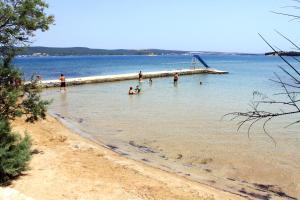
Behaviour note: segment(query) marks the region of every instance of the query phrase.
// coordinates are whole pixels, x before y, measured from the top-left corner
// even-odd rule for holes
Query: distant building
[[[33,53],[32,56],[38,57],[45,56],[50,56],[46,53]]]

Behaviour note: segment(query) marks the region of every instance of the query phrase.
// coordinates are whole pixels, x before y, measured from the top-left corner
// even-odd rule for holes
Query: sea
[[[290,78],[278,67],[281,66],[293,73],[279,57],[258,55],[205,54],[201,56],[211,68],[230,72],[223,75],[205,74],[180,76],[178,84],[174,85],[172,77],[158,78],[153,79],[151,84],[147,79],[140,83],[136,80],[84,85],[68,87],[66,91],[60,91],[59,88],[45,89],[42,94],[42,98],[53,101],[49,107],[49,113],[60,119],[75,131],[124,156],[152,166],[166,170],[197,182],[254,199],[300,199],[300,124],[288,126],[299,119],[300,115],[292,115],[273,119],[264,126],[264,121],[252,125],[248,122],[238,130],[239,124],[244,118],[237,118],[230,113],[251,111],[258,100],[287,100],[283,94],[284,88],[275,81],[279,75],[285,82],[291,82]],[[61,73],[68,78],[131,73],[160,71],[190,68],[194,67],[191,55],[165,55],[163,56],[65,56],[31,57],[16,58],[15,65],[23,71],[25,79],[29,80],[32,75],[40,75],[43,80],[58,79]],[[259,105],[257,109],[274,112],[292,111],[294,107],[286,105]],[[128,89],[139,85],[142,89],[139,95],[128,96]],[[291,63],[298,69],[300,64],[290,59]]]

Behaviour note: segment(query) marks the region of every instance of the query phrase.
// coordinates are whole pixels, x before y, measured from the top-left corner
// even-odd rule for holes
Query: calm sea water
[[[69,77],[78,77],[115,74],[143,71],[153,71],[188,68],[191,64],[192,59],[191,56],[63,56],[59,57],[33,57],[17,58],[14,63],[17,66],[22,69],[27,79],[29,79],[32,74],[39,74],[45,79],[57,79],[61,73],[65,74]],[[255,56],[233,56],[227,55],[223,56],[219,55],[203,55],[203,57],[211,67],[229,71],[233,74],[239,73],[241,75],[253,75],[261,77],[271,76],[273,71],[276,71],[276,67],[279,62],[279,59],[275,57]]]
[[[131,81],[78,86],[68,88],[66,93],[62,93],[57,89],[51,89],[44,91],[43,98],[54,100],[50,107],[50,112],[63,118],[81,131],[109,146],[114,146],[116,151],[121,152],[126,156],[179,174],[198,181],[238,193],[242,193],[242,187],[249,193],[267,194],[257,189],[255,184],[277,185],[282,192],[292,196],[300,197],[300,174],[299,170],[300,156],[300,138],[299,125],[288,128],[284,127],[300,116],[296,116],[279,119],[269,124],[268,130],[277,142],[277,147],[262,130],[261,124],[255,126],[248,139],[246,128],[237,133],[236,121],[232,122],[228,118],[221,120],[224,114],[236,111],[245,111],[249,110],[248,104],[252,98],[253,91],[258,90],[274,98],[272,94],[280,92],[282,88],[270,81],[274,76],[274,72],[282,74],[277,66],[284,65],[281,60],[275,57],[251,56],[205,55],[204,58],[211,67],[230,72],[228,75],[203,75],[181,76],[178,85],[174,86],[171,78],[165,78],[153,79],[152,85],[146,80],[142,83]],[[91,56],[89,57],[59,57],[25,58],[16,59],[15,63],[25,72],[27,78],[33,73],[41,74],[44,79],[55,79],[62,73],[69,77],[115,74],[143,71],[154,71],[187,68],[191,66],[191,56]],[[128,88],[139,84],[142,89],[142,94],[134,96],[127,96]],[[265,109],[280,110],[276,106]],[[272,195],[277,196],[273,191]]]

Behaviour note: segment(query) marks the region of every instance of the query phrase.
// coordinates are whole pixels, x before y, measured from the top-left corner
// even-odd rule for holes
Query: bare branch
[[[224,115],[224,116],[233,116],[230,120],[239,120],[237,124],[237,130],[239,131],[243,126],[247,126],[247,133],[250,138],[250,132],[254,125],[263,122],[262,127],[264,132],[272,141],[276,146],[277,144],[275,140],[269,133],[267,130],[267,126],[273,119],[282,117],[293,116],[298,118],[291,118],[292,122],[284,127],[289,127],[296,124],[300,124],[300,118],[299,120],[300,110],[300,99],[298,95],[300,92],[300,76],[299,65],[294,65],[294,62],[290,62],[285,56],[291,57],[299,64],[300,60],[295,57],[300,55],[300,45],[298,45],[286,36],[277,30],[274,31],[291,44],[298,51],[294,51],[290,52],[279,50],[281,49],[270,44],[262,35],[258,33],[261,38],[273,51],[265,54],[266,55],[275,55],[280,57],[280,58],[286,65],[282,66],[278,66],[281,70],[285,76],[281,77],[278,74],[274,73],[276,80],[270,79],[270,80],[278,85],[283,91],[273,95],[274,98],[270,98],[260,92],[253,92],[253,98],[254,100],[251,105],[251,110],[246,112],[235,112]],[[300,20],[300,16],[286,13],[282,12],[278,12],[272,11],[272,13],[287,16],[292,18],[291,21],[296,20]],[[284,8],[300,9],[300,6],[285,6]],[[293,1],[300,4],[300,0],[291,0]],[[271,105],[273,104],[278,108],[274,109]]]
[[[263,125],[263,129],[265,133],[273,142],[276,148],[277,144],[277,143],[275,139],[270,135],[266,129],[266,126],[268,122],[272,120],[273,117],[268,118],[266,121],[265,121]]]
[[[292,105],[294,105],[296,109],[300,112],[300,110],[296,103],[295,104],[295,100],[291,97],[291,95],[288,90],[286,86],[282,81],[280,77],[275,73],[275,74],[281,83],[288,97],[292,103]]]
[[[293,88],[300,88],[300,86],[297,86],[287,83],[284,82],[285,85]],[[270,81],[281,84],[281,82],[280,81],[272,80],[274,79],[269,79]]]
[[[288,16],[291,17],[298,19],[300,19],[300,16],[288,14],[286,13],[282,13],[280,12],[270,11],[275,14]]]
[[[294,76],[289,73],[288,71],[283,68],[284,67],[279,66],[280,69],[289,76],[297,83],[295,84],[299,84],[300,83],[298,79]]]
[[[299,50],[300,50],[300,47],[297,45],[292,41],[281,33],[275,29],[276,34],[277,33],[288,41]]]
[[[269,44],[265,38],[260,34],[258,32],[259,35],[270,48],[276,53],[277,53],[280,58],[291,68],[300,76],[300,74],[288,61],[279,54],[278,53],[273,47],[273,46]]]

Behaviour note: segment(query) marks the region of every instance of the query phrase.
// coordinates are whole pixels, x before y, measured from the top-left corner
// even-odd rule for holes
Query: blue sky
[[[297,4],[291,0],[228,0],[224,1],[216,0],[127,0],[46,0],[50,7],[48,13],[55,15],[56,23],[48,32],[38,32],[34,39],[33,46],[70,47],[83,47],[113,49],[140,49],[155,48],[164,49],[216,51],[235,52],[262,52],[270,50],[259,37],[257,33],[261,33],[273,44],[283,49],[291,50],[291,45],[279,37],[273,30],[277,29],[295,41],[300,41],[299,26],[300,21],[290,21],[290,18],[274,14],[269,11],[277,11],[297,14],[297,10],[282,7]]]

